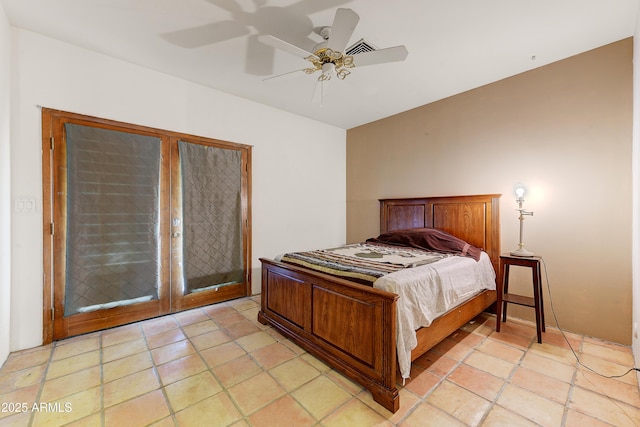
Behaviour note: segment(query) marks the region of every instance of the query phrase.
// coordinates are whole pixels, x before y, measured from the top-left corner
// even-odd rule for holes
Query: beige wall
[[[347,242],[356,242],[378,233],[378,198],[391,197],[501,193],[502,252],[516,249],[518,240],[518,223],[512,188],[517,181],[525,183],[531,189],[524,205],[535,213],[525,221],[524,240],[527,248],[544,257],[559,325],[564,329],[629,345],[631,341],[631,247],[632,49],[632,39],[628,39],[372,123],[347,131]],[[516,270],[516,291],[525,292],[531,287],[528,273]],[[532,309],[510,307],[510,314],[532,319]],[[547,324],[555,324],[545,290]]]

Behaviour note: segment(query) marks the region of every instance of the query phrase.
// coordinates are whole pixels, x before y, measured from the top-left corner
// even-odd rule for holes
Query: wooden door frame
[[[55,141],[61,141],[63,136],[60,131],[59,120],[79,122],[85,121],[92,126],[107,128],[129,129],[135,132],[163,138],[161,161],[164,169],[171,160],[169,140],[176,138],[213,142],[217,146],[243,150],[243,159],[246,159],[246,180],[243,180],[242,195],[243,212],[246,222],[243,227],[243,240],[247,243],[243,254],[246,270],[244,288],[244,295],[251,295],[251,146],[146,127],[47,108],[42,108],[42,160],[43,182],[43,319],[43,344],[51,343],[58,334],[54,330],[54,318],[56,307],[61,304],[54,295],[54,264],[55,232],[54,227],[56,214],[53,210],[57,208],[54,202],[53,174]],[[149,318],[148,312],[129,306],[126,313],[124,307],[109,308],[109,317],[119,319],[119,325]],[[160,212],[162,227],[170,228],[171,207],[168,203]],[[160,299],[159,307],[154,316],[170,313],[170,294],[168,298]],[[182,310],[214,302],[199,297],[177,309]],[[170,192],[169,167],[161,175],[161,192]],[[171,253],[169,245],[162,243],[161,261],[163,265],[169,265]],[[161,292],[171,293],[169,285],[170,276],[166,274],[161,283]],[[89,330],[77,329],[72,335],[89,332]],[[95,324],[99,325],[103,321],[96,315]],[[219,293],[219,297],[224,297],[227,293]],[[164,194],[165,200],[169,200],[168,194]]]

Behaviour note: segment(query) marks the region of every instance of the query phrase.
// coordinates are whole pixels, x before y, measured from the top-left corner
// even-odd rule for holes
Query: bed
[[[397,363],[396,341],[398,300],[397,294],[293,264],[262,258],[262,284],[261,307],[257,317],[261,323],[270,325],[307,351],[368,389],[375,401],[392,412],[397,412],[400,403],[396,379]],[[484,250],[497,273],[500,252],[499,195],[483,195],[388,199],[380,199],[380,233],[403,229],[432,228],[442,230]],[[486,289],[474,295],[437,318],[430,325],[416,331],[417,345],[411,352],[410,359],[414,360],[496,302],[496,290]]]

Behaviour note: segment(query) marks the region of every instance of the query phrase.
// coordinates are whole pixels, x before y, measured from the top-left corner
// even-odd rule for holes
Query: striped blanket
[[[403,269],[427,264],[435,262],[451,255],[405,247],[390,246],[371,243],[360,243],[336,248],[284,254],[281,261],[302,266],[317,271],[352,280],[371,286],[378,278],[390,273]]]

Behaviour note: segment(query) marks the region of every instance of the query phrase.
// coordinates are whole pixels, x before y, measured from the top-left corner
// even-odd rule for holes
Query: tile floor
[[[370,394],[268,327],[256,322],[259,297],[251,297],[125,326],[11,354],[0,371],[0,426],[263,426],[582,426],[640,426],[640,394],[635,373],[616,379],[604,378],[579,365],[559,332],[549,328],[541,345],[536,343],[534,324],[510,319],[499,334],[494,331],[495,317],[484,313],[413,363],[412,378],[400,389],[401,409],[394,415],[372,401]],[[569,333],[568,338],[585,365],[610,376],[625,371],[635,363],[629,348]]]

